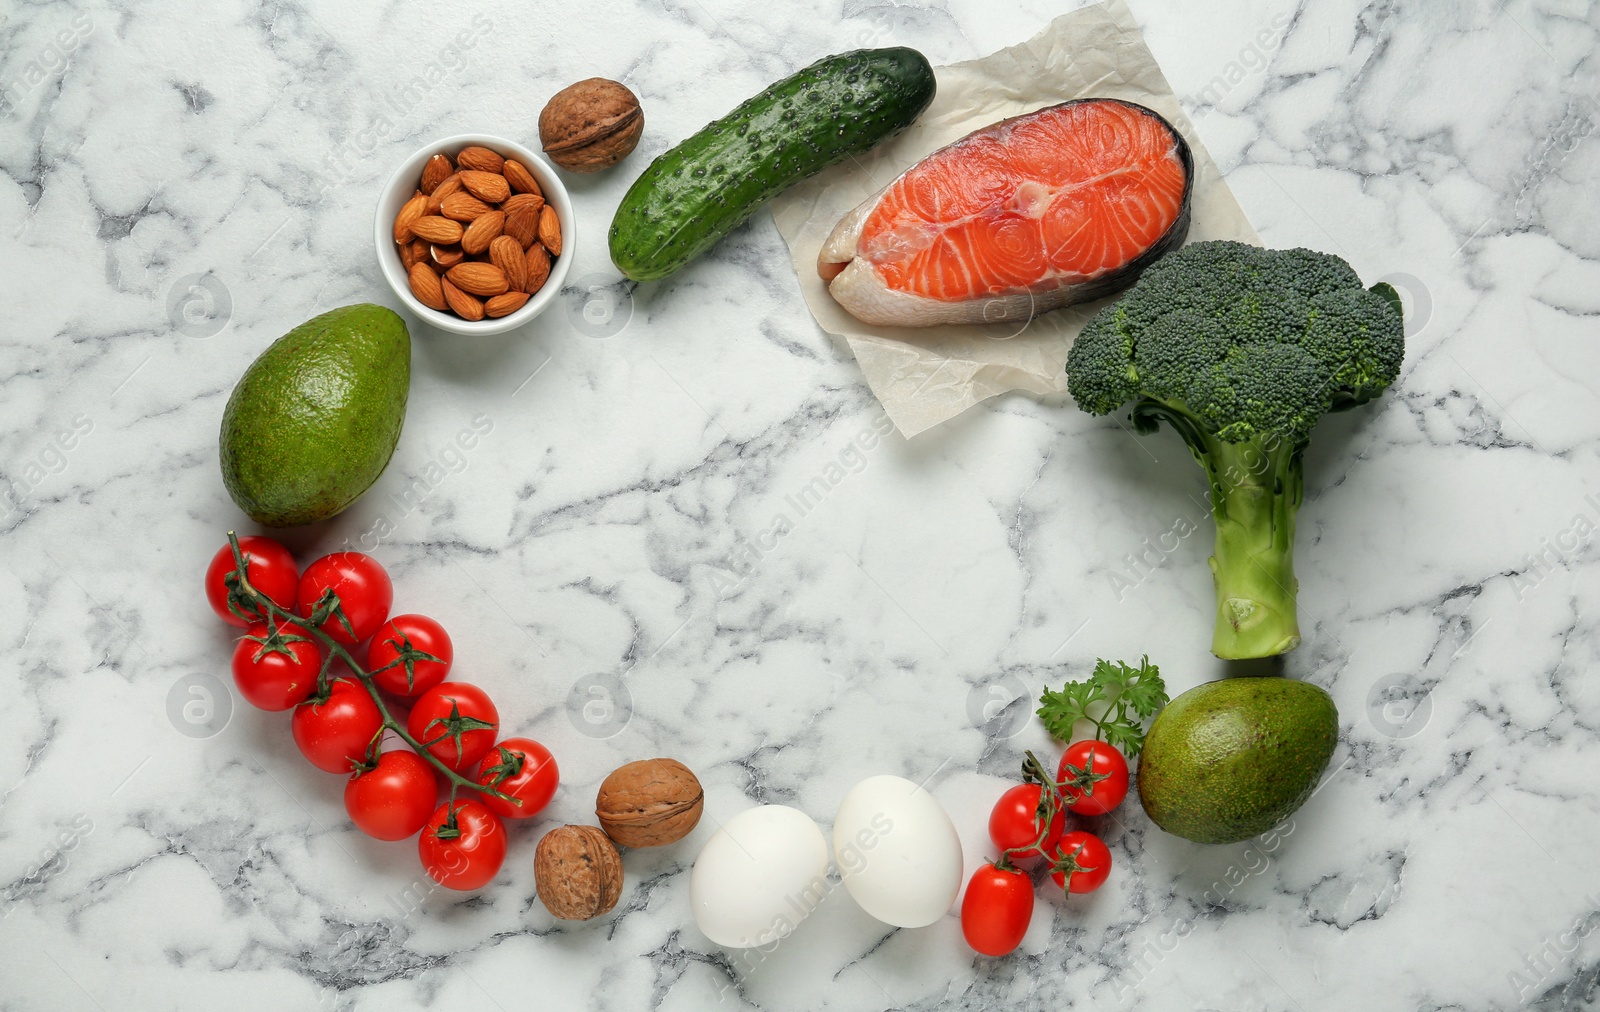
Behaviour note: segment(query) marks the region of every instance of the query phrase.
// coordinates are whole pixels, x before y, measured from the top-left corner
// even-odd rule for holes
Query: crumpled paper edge
[[[1015,390],[1042,396],[1066,389],[1065,362],[1073,337],[1108,299],[1046,313],[1027,323],[900,328],[873,327],[860,322],[836,305],[816,271],[817,253],[839,218],[931,152],[995,121],[1075,98],[1112,97],[1138,102],[1160,113],[1187,139],[1196,162],[1189,241],[1224,238],[1259,244],[1258,237],[1184,112],[1123,0],[1108,0],[1056,17],[1044,31],[1029,40],[979,59],[935,68],[939,92],[927,111],[906,131],[877,148],[796,185],[774,201],[771,211],[788,248],[806,303],[821,328],[847,342],[875,396],[903,436],[916,435],[995,395]]]

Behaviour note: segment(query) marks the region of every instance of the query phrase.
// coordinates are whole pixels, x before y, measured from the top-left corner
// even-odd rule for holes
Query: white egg
[[[868,914],[886,923],[903,927],[921,927],[935,922],[950,909],[961,886],[963,865],[962,848],[953,823],[935,798],[919,785],[898,776],[882,775],[861,780],[847,793],[836,814],[833,832],[834,854],[847,891]]]
[[[830,888],[828,880],[829,861],[827,843],[817,824],[801,811],[785,806],[762,806],[742,812],[723,825],[705,844],[694,863],[690,883],[690,901],[695,922],[708,939],[719,945],[743,948],[768,944],[788,935],[821,901]]]

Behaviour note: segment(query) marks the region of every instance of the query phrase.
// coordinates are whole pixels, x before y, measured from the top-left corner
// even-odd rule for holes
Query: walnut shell
[[[637,96],[625,86],[605,78],[591,78],[573,84],[554,95],[539,116],[539,131],[543,151],[560,167],[578,173],[596,172],[615,164],[634,150],[643,129],[643,116]]]
[[[612,772],[601,785],[596,799],[596,813],[602,827],[611,839],[624,846],[639,848],[666,845],[681,839],[695,828],[703,812],[703,790],[695,775],[683,764],[673,759],[658,758],[629,763]]]
[[[564,825],[551,831],[541,838],[535,851],[535,876],[537,893],[552,916],[567,920],[586,920],[608,913],[617,903],[622,890],[623,872],[620,854],[614,844],[600,829],[590,826]]]

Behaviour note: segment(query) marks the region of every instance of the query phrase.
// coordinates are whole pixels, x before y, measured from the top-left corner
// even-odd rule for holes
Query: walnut
[[[535,852],[535,876],[537,893],[552,916],[567,920],[587,920],[607,913],[616,905],[622,889],[623,873],[620,853],[608,837],[597,827],[566,825],[552,830],[540,839]]]
[[[569,86],[553,96],[539,116],[539,131],[543,151],[560,167],[578,173],[595,172],[614,165],[633,151],[642,132],[643,118],[638,98],[625,86],[605,78],[590,78]]]
[[[612,772],[601,785],[596,802],[596,813],[602,827],[612,840],[627,847],[648,847],[665,845],[683,838],[697,825],[703,811],[703,791],[695,775],[684,764],[672,759],[658,758],[629,763]]]

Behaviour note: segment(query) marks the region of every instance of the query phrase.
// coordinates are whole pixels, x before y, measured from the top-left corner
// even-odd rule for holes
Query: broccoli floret
[[[1212,652],[1223,658],[1265,657],[1286,652],[1300,644],[1293,565],[1294,524],[1303,498],[1303,452],[1321,415],[1367,402],[1380,394],[1397,377],[1405,349],[1399,297],[1387,284],[1364,289],[1356,272],[1340,257],[1304,249],[1268,250],[1226,240],[1194,243],[1158,260],[1124,296],[1089,320],[1071,348],[1067,364],[1069,390],[1082,410],[1102,416],[1129,404],[1135,429],[1148,434],[1165,422],[1181,435],[1207,474],[1218,540],[1211,561],[1219,605]]]

